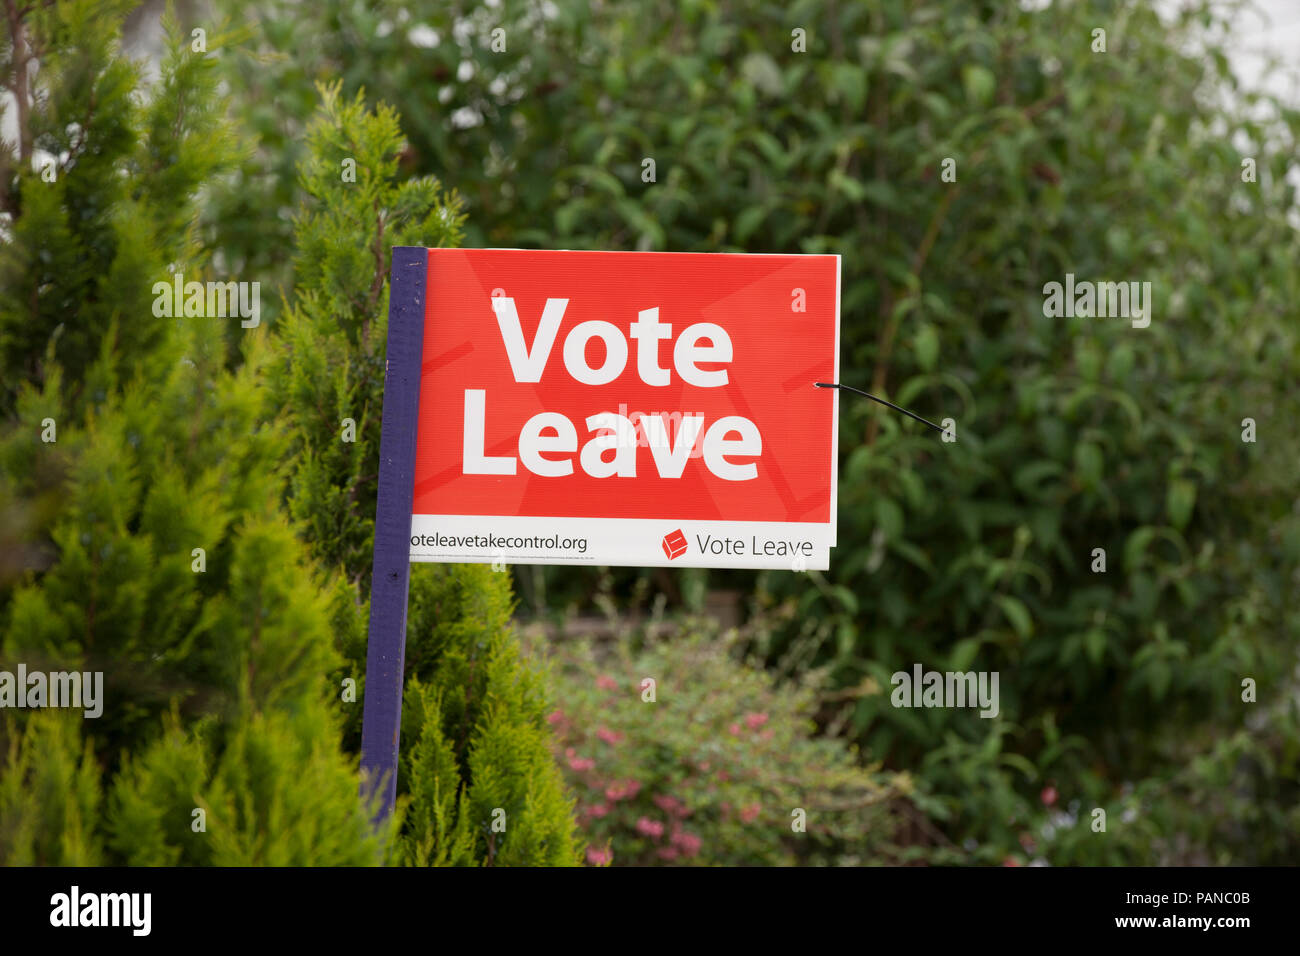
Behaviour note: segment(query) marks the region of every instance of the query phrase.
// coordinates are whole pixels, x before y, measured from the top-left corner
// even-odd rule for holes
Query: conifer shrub
[[[175,726],[138,758],[131,761],[116,781],[109,807],[111,846],[119,860],[130,865],[165,866],[188,865],[239,866],[374,865],[392,838],[392,822],[374,830],[358,811],[358,775],[340,759],[337,734],[320,734],[320,715],[269,710],[253,714],[222,733],[220,726],[202,727],[190,734]],[[160,821],[189,821],[181,828],[159,827]]]
[[[266,389],[281,403],[292,447],[287,504],[317,560],[342,574],[331,595],[331,624],[344,661],[335,678],[356,680],[361,693],[344,707],[347,746],[359,748],[366,659],[366,636],[387,334],[388,272],[394,245],[453,246],[460,242],[460,200],[432,178],[403,179],[398,162],[404,144],[397,116],[389,107],[368,108],[362,94],[344,101],[337,85],[321,87],[321,108],[306,132],[307,156],[299,172],[305,203],[295,222],[295,293],[280,322]],[[509,577],[482,566],[414,564],[411,570],[398,796],[404,813],[393,859],[409,865],[574,865],[582,859],[572,809],[551,750],[542,677],[522,656],[509,622],[513,604]]]
[[[102,862],[102,849],[97,831],[102,803],[101,776],[89,744],[84,743],[78,728],[79,716],[56,711],[45,711],[30,715],[19,736],[11,737],[7,754],[0,755],[0,864],[11,866],[51,865],[66,866],[94,866]]]
[[[648,640],[640,648],[623,639],[611,646],[560,638],[551,644],[550,656],[557,706],[546,718],[555,728],[565,776],[578,797],[580,826],[589,843],[586,856],[590,864],[724,865],[861,864],[891,862],[896,856],[892,800],[908,789],[908,779],[864,763],[853,746],[833,733],[819,735],[815,720],[823,674],[808,671],[800,684],[779,684],[770,673],[739,658],[736,632],[720,634],[704,623],[675,636]]]
[[[0,396],[0,500],[30,516],[16,527],[16,563],[0,581],[0,667],[103,673],[102,714],[6,709],[0,730],[0,864],[236,863],[355,864],[380,862],[386,835],[373,832],[354,757],[341,748],[338,712],[326,699],[325,675],[339,664],[329,629],[329,591],[277,506],[286,444],[258,382],[263,360],[257,349],[232,373],[227,339],[238,320],[158,314],[153,286],[179,270],[191,281],[209,275],[194,225],[200,190],[234,155],[212,64],[172,28],[158,83],[146,88],[140,68],[121,55],[118,30],[129,3],[78,2],[27,6],[5,23],[6,77],[27,73],[37,50],[36,89],[15,102],[19,137],[13,153],[2,149],[6,234],[0,245],[0,364],[7,373]],[[238,330],[254,342],[267,330]]]
[[[572,805],[552,751],[553,733],[545,718],[548,710],[544,673],[524,658],[511,627],[512,598],[506,576],[481,565],[434,565],[420,565],[413,574],[399,788],[410,800],[400,843],[401,860],[411,864],[574,865],[581,859]]]

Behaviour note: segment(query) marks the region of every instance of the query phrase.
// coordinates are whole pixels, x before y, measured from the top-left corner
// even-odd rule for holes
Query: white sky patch
[[[1300,60],[1300,2],[1296,0],[1252,0],[1252,5],[1244,8],[1239,19],[1233,23],[1226,51],[1232,67],[1245,89],[1272,93],[1300,107],[1300,80],[1294,67]],[[1186,5],[1187,0],[1157,0],[1157,9],[1165,17],[1171,16]],[[1269,56],[1279,59],[1284,66],[1269,68]]]

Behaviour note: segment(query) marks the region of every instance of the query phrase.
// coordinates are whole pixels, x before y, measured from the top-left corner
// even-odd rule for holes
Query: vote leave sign
[[[414,474],[410,559],[432,561],[826,569],[836,537],[837,390],[814,388],[814,381],[838,381],[839,256],[432,249],[428,253]]]

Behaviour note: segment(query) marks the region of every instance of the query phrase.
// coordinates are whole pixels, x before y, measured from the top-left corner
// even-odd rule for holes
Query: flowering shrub
[[[550,648],[556,708],[548,718],[556,733],[561,766],[578,801],[578,819],[588,841],[587,860],[591,865],[686,864],[774,865],[804,863],[849,864],[879,860],[888,850],[893,823],[886,804],[906,782],[862,765],[851,747],[838,738],[818,736],[812,717],[817,702],[818,674],[806,675],[803,686],[776,685],[771,675],[737,658],[734,638],[694,633],[647,644],[637,651],[562,640]]]

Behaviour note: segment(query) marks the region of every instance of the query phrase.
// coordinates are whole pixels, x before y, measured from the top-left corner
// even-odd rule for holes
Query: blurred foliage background
[[[839,542],[828,574],[556,569],[517,572],[524,613],[547,620],[596,611],[626,619],[704,608],[709,593],[739,591],[749,646],[784,676],[827,666],[839,695],[820,710],[822,722],[841,719],[872,757],[918,778],[912,801],[932,823],[916,854],[935,861],[1091,863],[1276,863],[1300,857],[1296,778],[1300,536],[1297,359],[1296,109],[1237,86],[1224,46],[1242,4],[1193,3],[1163,20],[1147,2],[838,2],[364,3],[236,3],[254,36],[221,55],[257,153],[212,215],[231,260],[277,269],[272,207],[291,208],[298,129],[322,76],[396,105],[410,144],[403,160],[412,173],[436,172],[464,198],[466,246],[837,253],[843,256],[842,379],[959,426],[954,445],[865,402],[842,402]],[[888,703],[889,675],[918,661],[932,669],[999,671],[1003,714],[989,721],[964,711],[895,709]],[[1118,319],[1043,317],[1043,284],[1066,277],[1152,282],[1154,319],[1145,330]],[[1109,810],[1106,836],[1088,829],[1093,807]],[[1241,681],[1258,681],[1259,703],[1243,704]],[[1243,418],[1257,422],[1258,442],[1242,442]],[[656,181],[642,182],[643,159],[655,159]],[[1094,548],[1106,549],[1106,572],[1094,572]],[[1245,157],[1256,162],[1256,182],[1242,181]],[[942,179],[944,158],[955,159],[956,182]]]
[[[394,107],[406,139],[394,176],[433,177],[458,194],[464,246],[841,254],[843,258],[841,379],[958,427],[954,444],[867,402],[841,402],[839,543],[829,573],[516,568],[520,620],[547,635],[558,710],[600,715],[597,678],[630,661],[675,660],[650,634],[668,618],[688,634],[681,656],[765,669],[773,694],[796,695],[770,710],[853,743],[872,770],[859,784],[880,795],[879,833],[853,847],[851,825],[822,860],[1072,864],[1289,863],[1300,861],[1300,691],[1296,656],[1300,625],[1300,419],[1296,172],[1300,110],[1238,85],[1225,49],[1245,4],[1194,0],[1163,16],[1146,0],[795,0],[789,3],[651,0],[458,2],[454,0],[228,0],[182,6],[184,28],[206,27],[242,154],[204,188],[200,231],[216,274],[261,281],[293,303],[295,223],[307,198],[300,173],[322,82]],[[999,672],[1001,714],[891,708],[889,676],[916,663],[934,669]],[[1151,282],[1155,300],[1149,329],[1114,318],[1045,318],[1043,286],[1070,273],[1080,280]],[[653,860],[627,785],[614,815],[581,820],[599,862],[604,839],[626,831],[629,859]],[[691,860],[786,860],[789,847],[729,840],[720,824],[706,853],[682,836],[667,844]],[[694,711],[702,726],[727,726],[754,713],[729,693],[700,693]],[[643,767],[645,795],[678,795],[661,762],[617,755],[612,767]],[[588,748],[611,746],[587,728],[561,763],[581,798]],[[682,759],[707,742],[666,716],[665,735]],[[619,648],[571,638],[590,619],[603,617]],[[659,748],[661,741],[609,723],[625,747]],[[734,597],[734,633],[701,622]],[[264,292],[264,321],[275,332],[288,309]],[[1107,810],[1106,833],[1091,830],[1093,808]],[[1257,682],[1257,702],[1242,702],[1244,679]],[[642,181],[643,160],[655,160],[655,181]]]

